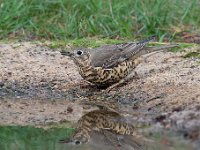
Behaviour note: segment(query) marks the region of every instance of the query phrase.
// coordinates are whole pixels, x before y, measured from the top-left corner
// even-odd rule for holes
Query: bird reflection
[[[125,118],[117,112],[108,110],[94,110],[87,113],[80,118],[77,124],[77,126],[74,133],[70,138],[63,140],[59,142],[66,143],[76,146],[74,145],[87,145],[87,147],[96,147],[96,149],[103,149],[104,146],[106,150],[108,149],[112,150],[130,150],[134,149],[138,150],[142,150],[145,149],[144,142],[143,138],[140,133],[139,134],[136,126],[135,128],[132,124],[127,123]]]

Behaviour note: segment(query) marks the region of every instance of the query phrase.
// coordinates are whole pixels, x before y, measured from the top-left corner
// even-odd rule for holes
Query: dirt
[[[9,44],[0,44],[0,124],[7,125],[13,124],[18,125],[45,125],[51,123],[57,123],[65,121],[76,122],[82,116],[85,111],[82,105],[76,103],[79,99],[94,95],[99,95],[108,100],[112,99],[121,105],[129,121],[138,122],[144,122],[152,125],[152,132],[156,131],[161,132],[165,130],[175,131],[178,134],[189,140],[198,143],[200,140],[200,69],[199,59],[191,58],[183,58],[183,56],[189,52],[199,50],[199,47],[189,48],[176,53],[167,51],[144,56],[144,60],[136,69],[140,78],[136,80],[132,80],[125,84],[120,86],[109,93],[102,93],[100,89],[97,89],[85,82],[78,73],[78,71],[72,60],[67,57],[61,56],[58,50],[48,48],[41,43],[20,42]]]

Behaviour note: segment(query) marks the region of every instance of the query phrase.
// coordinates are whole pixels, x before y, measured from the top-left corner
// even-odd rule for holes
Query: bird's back
[[[123,61],[131,59],[132,56],[135,55],[141,51],[144,47],[147,44],[155,38],[153,37],[137,42],[129,42],[120,44],[112,45],[105,45],[101,47],[93,49],[90,50],[91,58],[90,56],[91,64],[93,67],[97,67],[112,68],[116,66]]]

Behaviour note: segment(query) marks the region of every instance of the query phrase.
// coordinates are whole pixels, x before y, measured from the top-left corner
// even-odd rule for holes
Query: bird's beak
[[[66,51],[61,51],[61,53],[60,51],[61,55],[68,56],[72,56],[73,54],[73,53]]]

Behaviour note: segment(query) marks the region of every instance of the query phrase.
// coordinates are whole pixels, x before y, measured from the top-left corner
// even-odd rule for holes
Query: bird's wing
[[[119,44],[113,45],[107,45],[91,50],[91,64],[95,67],[103,67],[107,69],[111,68],[118,65],[121,62],[125,60],[129,59],[134,55],[139,52],[142,48],[152,40],[155,38],[153,37],[152,37],[145,40],[137,42],[131,42]]]
[[[105,62],[113,56],[113,54],[118,53],[122,52],[121,51],[118,47],[117,45],[104,45],[104,46],[93,49],[90,50],[90,57],[92,66],[97,67],[102,67]]]

